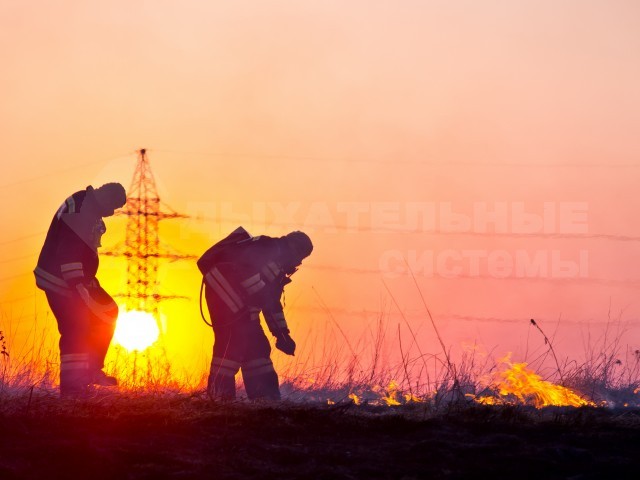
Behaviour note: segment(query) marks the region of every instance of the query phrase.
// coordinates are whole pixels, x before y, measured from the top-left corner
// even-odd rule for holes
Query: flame
[[[361,405],[361,399],[354,393],[350,393],[348,396],[354,403],[356,405]]]
[[[395,380],[391,380],[386,390],[386,395],[384,395],[380,398],[389,406],[394,406],[401,405],[401,402],[399,400],[399,391],[398,386]]]
[[[155,318],[151,313],[133,310],[129,311],[122,311],[118,318],[113,340],[128,350],[136,350],[140,351],[144,350],[150,346],[158,339],[160,331]]]
[[[502,360],[509,368],[495,375],[491,387],[498,390],[499,396],[483,396],[474,398],[479,403],[487,405],[511,404],[515,403],[532,404],[537,408],[548,406],[595,406],[595,403],[585,400],[568,388],[544,380],[532,370],[527,368],[527,363],[510,363],[508,357]],[[507,397],[514,396],[518,402]]]
[[[405,403],[412,403],[410,402],[419,403],[423,403],[424,401],[425,400],[421,399],[413,394],[414,393],[408,393],[403,396]]]

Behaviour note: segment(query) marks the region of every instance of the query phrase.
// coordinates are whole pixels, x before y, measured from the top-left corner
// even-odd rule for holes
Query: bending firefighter
[[[289,355],[294,355],[296,344],[291,338],[280,300],[284,286],[291,282],[290,277],[301,263],[313,250],[312,242],[306,234],[296,231],[279,238],[264,236],[252,237],[241,226],[227,237],[210,248],[198,261],[198,266],[204,277],[205,295],[212,322],[215,338],[207,392],[213,399],[235,399],[235,375],[241,370],[247,395],[250,400],[261,399],[280,400],[278,378],[270,358],[271,346],[260,324],[261,311],[271,333],[276,339],[276,348]]]
[[[116,385],[117,381],[103,372],[104,360],[112,338],[118,313],[118,307],[112,298],[100,285],[96,277],[99,263],[97,250],[101,243],[101,238],[106,229],[103,217],[114,215],[114,210],[123,206],[126,201],[125,189],[118,183],[108,183],[96,189],[90,186],[68,197],[55,214],[51,223],[34,272],[37,286],[45,292],[50,307],[57,321],[60,337],[60,391],[62,395],[83,393],[89,384],[106,385]]]

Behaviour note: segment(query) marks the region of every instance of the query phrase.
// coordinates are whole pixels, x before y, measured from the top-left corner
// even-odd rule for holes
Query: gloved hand
[[[288,333],[282,333],[277,336],[276,345],[275,343],[276,348],[288,355],[294,356],[295,348],[296,350],[296,345],[294,341]]]

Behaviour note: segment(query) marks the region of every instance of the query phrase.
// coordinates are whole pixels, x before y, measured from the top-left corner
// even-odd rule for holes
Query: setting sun
[[[138,311],[127,311],[122,309],[118,319],[114,336],[114,341],[128,350],[136,350],[141,351],[149,347],[158,339],[159,333],[159,328],[155,318],[151,313]]]

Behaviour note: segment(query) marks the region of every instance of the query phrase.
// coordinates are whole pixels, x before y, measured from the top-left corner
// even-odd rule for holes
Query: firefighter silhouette
[[[90,186],[69,196],[59,208],[52,220],[34,272],[37,286],[45,292],[48,303],[56,319],[60,336],[60,395],[83,393],[89,384],[110,386],[118,384],[116,379],[103,373],[104,360],[112,338],[118,313],[118,307],[112,298],[100,285],[96,275],[99,263],[97,251],[106,228],[103,218],[114,214],[114,210],[123,206],[126,201],[126,191],[120,183],[108,183],[96,189]]]
[[[280,393],[277,374],[270,358],[271,347],[260,323],[261,311],[271,334],[276,338],[276,348],[288,355],[294,355],[296,344],[291,337],[280,300],[285,286],[304,258],[311,254],[313,246],[309,237],[301,231],[292,232],[282,237],[252,236],[240,226],[227,237],[210,248],[198,261],[198,266],[203,275],[205,294],[215,338],[207,390],[210,397],[216,399],[236,399],[235,376],[241,370],[248,399],[280,400]]]

